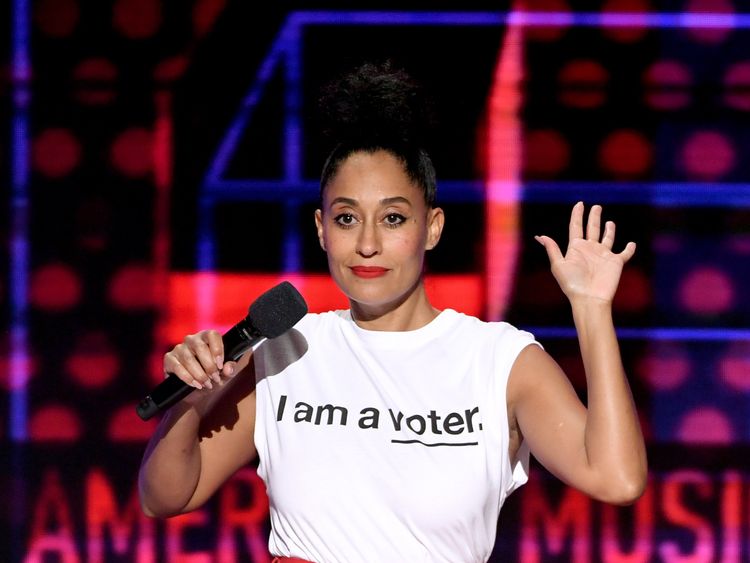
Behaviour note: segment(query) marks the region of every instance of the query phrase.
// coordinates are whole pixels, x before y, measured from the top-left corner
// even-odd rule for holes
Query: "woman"
[[[575,204],[570,219],[570,241],[564,255],[551,237],[536,237],[549,256],[554,275],[571,304],[587,378],[589,406],[582,405],[561,369],[530,335],[505,323],[487,323],[451,310],[439,311],[429,303],[422,281],[424,254],[439,242],[444,222],[444,211],[434,206],[435,172],[418,136],[404,126],[421,107],[406,76],[394,70],[366,65],[332,88],[336,121],[346,125],[322,172],[320,209],[314,214],[318,237],[334,280],[349,299],[350,310],[307,315],[291,332],[265,343],[236,363],[224,363],[221,336],[214,330],[191,335],[164,356],[164,369],[200,389],[166,413],[148,447],[140,473],[141,500],[145,513],[162,517],[189,511],[203,504],[235,471],[259,455],[258,473],[266,482],[271,505],[270,551],[282,561],[304,560],[318,563],[368,561],[487,561],[493,548],[498,515],[505,498],[526,480],[529,451],[558,478],[599,500],[619,504],[634,502],[646,487],[646,456],[638,419],[620,357],[610,308],[624,264],[632,257],[636,246],[629,242],[621,253],[613,252],[615,226],[610,221],[601,227],[601,207],[592,206],[584,229],[584,204]]]

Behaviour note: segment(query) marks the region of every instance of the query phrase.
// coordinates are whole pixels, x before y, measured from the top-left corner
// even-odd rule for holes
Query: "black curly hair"
[[[397,68],[389,61],[381,64],[366,63],[325,86],[319,101],[323,135],[329,139],[333,147],[322,169],[320,185],[321,199],[325,187],[334,176],[343,162],[355,152],[373,153],[379,150],[387,151],[401,161],[408,176],[422,190],[427,206],[434,206],[436,194],[436,175],[433,163],[426,149],[434,123],[432,107],[419,84],[404,70]]]

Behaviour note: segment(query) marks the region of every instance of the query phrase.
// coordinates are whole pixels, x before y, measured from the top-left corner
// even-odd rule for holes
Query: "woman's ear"
[[[319,208],[315,212],[315,221],[319,243],[323,251],[326,251],[323,229],[323,223],[322,212]]]
[[[432,208],[428,211],[427,224],[427,233],[426,250],[431,250],[437,245],[440,239],[444,224],[444,211],[440,208]]]

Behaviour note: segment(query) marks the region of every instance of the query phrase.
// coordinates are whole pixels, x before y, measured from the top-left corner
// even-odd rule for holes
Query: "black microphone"
[[[250,305],[247,316],[235,325],[221,337],[224,347],[224,361],[236,361],[249,349],[264,338],[272,339],[281,335],[293,327],[307,312],[307,305],[304,299],[293,285],[285,281],[265,292]],[[148,420],[158,412],[166,410],[196,389],[181,380],[174,373],[169,373],[167,377],[152,390],[136,407],[137,414],[143,421]]]

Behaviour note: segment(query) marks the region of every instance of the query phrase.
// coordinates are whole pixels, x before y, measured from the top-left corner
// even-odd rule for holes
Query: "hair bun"
[[[319,101],[322,133],[333,144],[350,144],[366,146],[389,145],[411,146],[415,148],[425,148],[433,125],[432,110],[418,83],[405,70],[395,68],[390,61],[382,64],[366,63],[328,84],[323,90]]]

